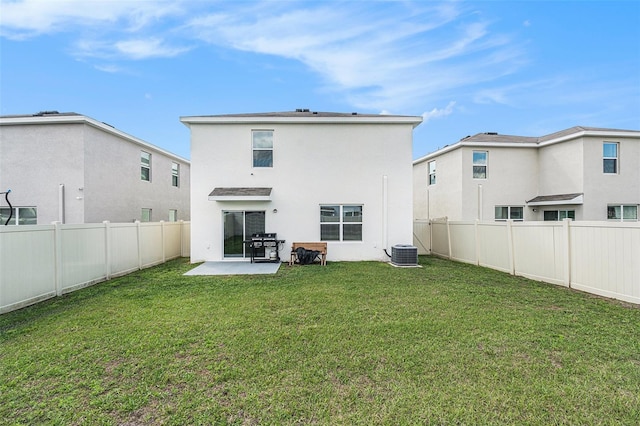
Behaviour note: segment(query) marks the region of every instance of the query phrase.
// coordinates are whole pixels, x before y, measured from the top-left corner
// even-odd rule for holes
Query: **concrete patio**
[[[269,274],[275,274],[278,270],[281,264],[282,263],[253,263],[246,261],[237,262],[231,261],[207,261],[184,274],[185,275],[246,275]]]

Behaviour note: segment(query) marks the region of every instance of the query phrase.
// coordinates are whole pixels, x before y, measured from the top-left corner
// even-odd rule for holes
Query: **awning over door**
[[[550,195],[538,196],[530,200],[526,201],[527,205],[532,206],[562,205],[574,205],[583,204],[583,193],[574,193],[570,194],[564,194]]]
[[[262,187],[217,187],[209,194],[208,199],[211,201],[264,201],[268,202],[271,201],[271,196],[272,188]]]

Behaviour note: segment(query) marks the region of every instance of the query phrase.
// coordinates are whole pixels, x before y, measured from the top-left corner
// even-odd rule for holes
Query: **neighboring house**
[[[0,116],[0,191],[11,189],[9,200],[15,208],[11,224],[49,224],[54,221],[71,224],[103,222],[107,220],[113,222],[190,220],[190,163],[186,160],[89,117],[73,113],[58,113],[53,111],[29,115]],[[3,197],[0,201],[0,221],[4,226],[9,214],[9,209]]]
[[[387,260],[384,250],[396,244],[410,244],[412,240],[412,207],[411,172],[413,129],[422,121],[421,117],[313,112],[305,109],[292,112],[182,117],[181,121],[191,129],[192,175],[191,261],[236,259],[248,257],[247,247],[241,242],[255,233],[274,233],[285,242],[281,256],[287,258],[292,242],[326,241],[328,248],[327,260]]]
[[[587,220],[637,221],[640,201],[640,131],[581,127],[572,128],[541,137],[525,137],[483,133],[468,137],[414,161],[414,220],[446,217],[452,220],[529,220],[533,221],[570,219]]]

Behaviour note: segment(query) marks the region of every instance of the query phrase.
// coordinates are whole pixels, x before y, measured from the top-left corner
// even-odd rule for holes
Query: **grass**
[[[478,267],[421,256],[422,268],[402,269],[376,262],[330,263],[326,266],[282,266],[274,276],[186,277],[181,275],[194,266],[181,259],[107,282],[0,317],[0,422],[11,424],[181,424],[577,424],[640,424],[640,308]]]

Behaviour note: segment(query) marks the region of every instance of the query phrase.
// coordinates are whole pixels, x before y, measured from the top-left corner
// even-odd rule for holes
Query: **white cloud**
[[[368,2],[272,2],[207,2],[148,0],[142,1],[32,0],[6,1],[2,2],[1,36],[19,38],[65,31],[79,33],[72,53],[80,58],[97,58],[111,62],[121,59],[141,60],[160,57],[174,57],[194,48],[193,43],[205,43],[232,49],[287,58],[301,62],[323,79],[326,90],[338,92],[355,107],[370,110],[406,110],[452,97],[459,88],[495,80],[518,69],[521,65],[522,50],[510,38],[492,32],[490,22],[461,2],[377,2],[373,8]]]
[[[279,56],[300,61],[324,78],[329,89],[343,92],[349,101],[357,107],[368,109],[406,109],[423,103],[425,98],[438,98],[453,89],[495,79],[518,68],[521,53],[507,36],[491,34],[489,23],[472,13],[467,14],[458,3],[404,3],[400,2],[378,3],[375,9],[363,2],[329,3],[284,3],[302,6],[297,9],[286,7],[278,8],[279,4],[271,2],[264,7],[257,6],[228,13],[222,11],[197,17],[188,22],[184,29],[205,42],[246,51]]]
[[[44,34],[73,31],[79,27],[90,28],[97,26],[108,26],[117,25],[121,30],[132,31],[138,30],[164,16],[178,14],[181,10],[177,2],[157,0],[136,1],[130,0],[107,1],[103,0],[94,1],[80,0],[23,0],[13,1],[1,0],[2,13],[0,15],[0,35],[10,38],[22,39]]]
[[[439,118],[447,116],[453,113],[456,102],[454,101],[450,101],[445,108],[441,109],[433,108],[431,111],[422,113],[423,121],[426,122],[435,118]]]

